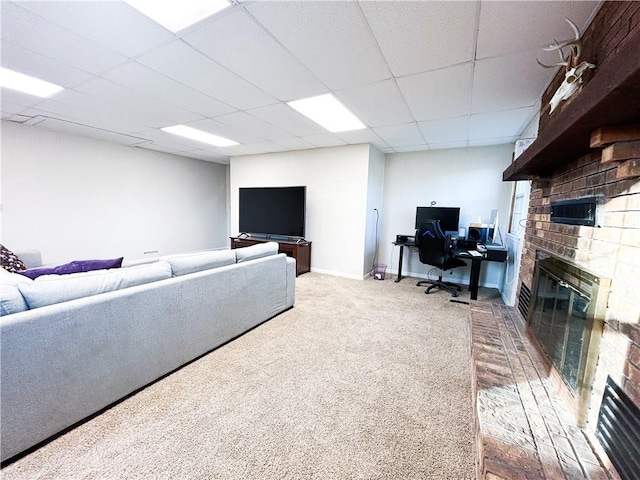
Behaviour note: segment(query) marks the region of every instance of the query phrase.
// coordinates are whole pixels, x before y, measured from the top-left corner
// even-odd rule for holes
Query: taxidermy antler
[[[565,79],[550,101],[550,115],[560,102],[567,99],[573,95],[582,81],[582,76],[587,69],[592,69],[596,67],[595,65],[585,61],[578,63],[582,50],[582,41],[578,27],[569,19],[565,18],[573,30],[575,38],[561,43],[554,40],[555,43],[543,49],[546,51],[558,51],[561,61],[553,65],[544,64],[537,59],[537,63],[545,68],[554,68],[562,65],[565,69]],[[570,49],[569,54],[565,57],[563,50],[568,47]]]

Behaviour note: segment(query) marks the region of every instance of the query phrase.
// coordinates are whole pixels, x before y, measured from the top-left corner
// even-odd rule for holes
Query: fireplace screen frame
[[[537,251],[532,287],[531,302],[526,321],[530,331],[548,362],[551,370],[575,411],[578,425],[582,426],[586,424],[603,329],[610,284],[610,279],[598,275],[566,259],[544,251]],[[584,320],[581,330],[581,341],[577,371],[566,367],[564,350],[560,355],[561,361],[558,360],[558,352],[554,351],[550,352],[549,339],[542,336],[536,322],[542,322],[540,311],[546,307],[539,304],[541,299],[545,302],[551,300],[554,314],[559,313],[561,322],[566,322],[561,348],[566,349],[570,342],[570,332],[580,320]],[[540,290],[544,288],[544,282],[549,279],[556,283],[557,288],[564,296],[561,308],[556,308],[560,302]],[[575,315],[576,306],[580,306],[579,315]],[[567,371],[572,372],[571,376],[564,375]],[[551,339],[552,344],[561,340]],[[556,328],[560,333],[561,323]],[[575,341],[571,348],[575,350]],[[549,329],[553,328],[553,320]],[[575,331],[571,336],[576,337]]]

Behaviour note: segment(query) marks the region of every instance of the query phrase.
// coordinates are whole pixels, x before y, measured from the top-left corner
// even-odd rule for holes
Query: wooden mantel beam
[[[511,181],[529,179],[535,176],[548,176],[556,169],[590,152],[590,137],[592,132],[601,127],[631,124],[640,124],[640,49],[640,29],[636,29],[625,40],[615,56],[609,57],[602,65],[598,65],[593,77],[583,88],[548,124],[538,137],[503,173],[503,181]]]

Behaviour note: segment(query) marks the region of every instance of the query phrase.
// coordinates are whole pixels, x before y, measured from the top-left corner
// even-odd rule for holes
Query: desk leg
[[[403,256],[404,246],[400,244],[399,261],[398,270],[397,275],[397,279],[393,282],[397,283],[400,282],[403,277],[402,276],[402,272]]]
[[[478,293],[480,272],[481,268],[482,258],[473,258],[472,261],[470,276],[470,283],[469,287],[470,291],[470,296],[471,300],[477,300]]]

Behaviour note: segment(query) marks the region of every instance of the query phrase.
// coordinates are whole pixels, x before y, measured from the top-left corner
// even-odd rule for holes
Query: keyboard
[[[482,254],[479,252],[475,250],[468,250],[468,254],[473,257],[482,257]]]

